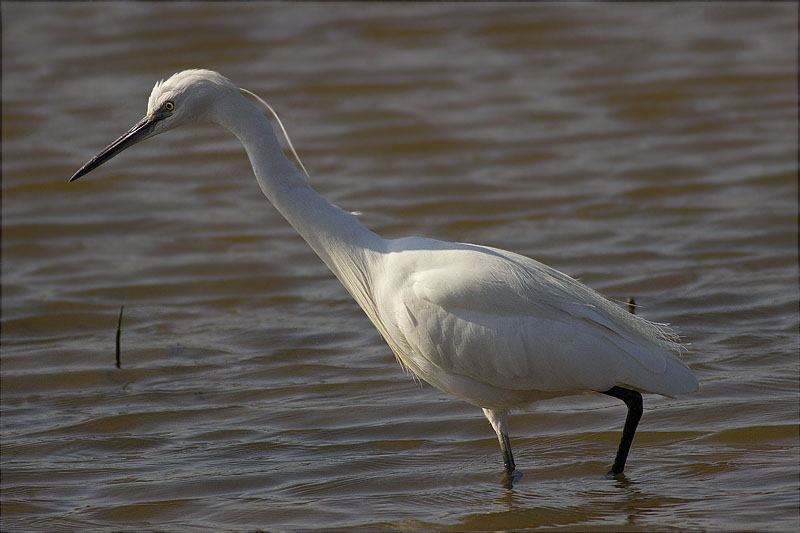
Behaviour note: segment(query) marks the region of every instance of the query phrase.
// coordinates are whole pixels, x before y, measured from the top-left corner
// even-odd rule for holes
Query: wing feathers
[[[394,298],[398,327],[414,357],[423,358],[445,372],[454,373],[498,387],[547,391],[582,389],[606,390],[617,383],[664,394],[676,394],[697,386],[691,373],[674,354],[679,348],[668,330],[631,314],[572,278],[528,258],[500,250],[465,245],[446,252],[447,258],[434,268],[411,272]]]

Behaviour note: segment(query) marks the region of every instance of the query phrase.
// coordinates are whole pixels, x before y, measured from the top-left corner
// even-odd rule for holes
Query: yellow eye
[[[166,101],[165,103],[164,101],[163,108],[164,110],[170,112],[174,110],[175,106],[173,102],[171,101]]]

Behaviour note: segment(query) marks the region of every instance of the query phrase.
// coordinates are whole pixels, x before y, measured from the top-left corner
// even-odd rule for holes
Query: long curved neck
[[[250,160],[259,186],[267,198],[313,249],[365,310],[369,314],[371,309],[369,267],[386,248],[386,240],[371,231],[358,221],[356,217],[332,204],[311,188],[306,179],[285,155],[269,122],[253,104],[242,95],[226,100],[218,116],[217,122],[232,132],[243,144]]]

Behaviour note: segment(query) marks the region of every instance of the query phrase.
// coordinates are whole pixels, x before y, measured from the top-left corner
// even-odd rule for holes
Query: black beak
[[[69,182],[74,181],[83,176],[129,147],[151,136],[156,123],[165,116],[157,114],[156,115],[145,117],[141,121],[81,167],[69,180]]]

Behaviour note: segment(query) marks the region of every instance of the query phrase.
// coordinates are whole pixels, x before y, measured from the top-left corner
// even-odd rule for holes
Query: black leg
[[[628,412],[622,434],[617,454],[613,465],[607,476],[615,476],[623,472],[629,451],[639,422],[643,412],[642,396],[639,392],[621,387],[615,386],[609,390],[602,393],[622,400],[628,408]]]
[[[519,470],[516,470],[515,463],[512,453],[509,438],[506,433],[503,433],[498,436],[500,443],[501,450],[503,455],[503,460],[505,468],[505,472],[502,481],[502,485],[507,489],[512,489],[515,482],[521,478],[522,474]]]
[[[503,434],[499,436],[500,445],[503,456],[503,460],[506,471],[510,474],[514,472],[515,468],[515,464],[512,453],[509,438],[507,434],[503,433]]]

